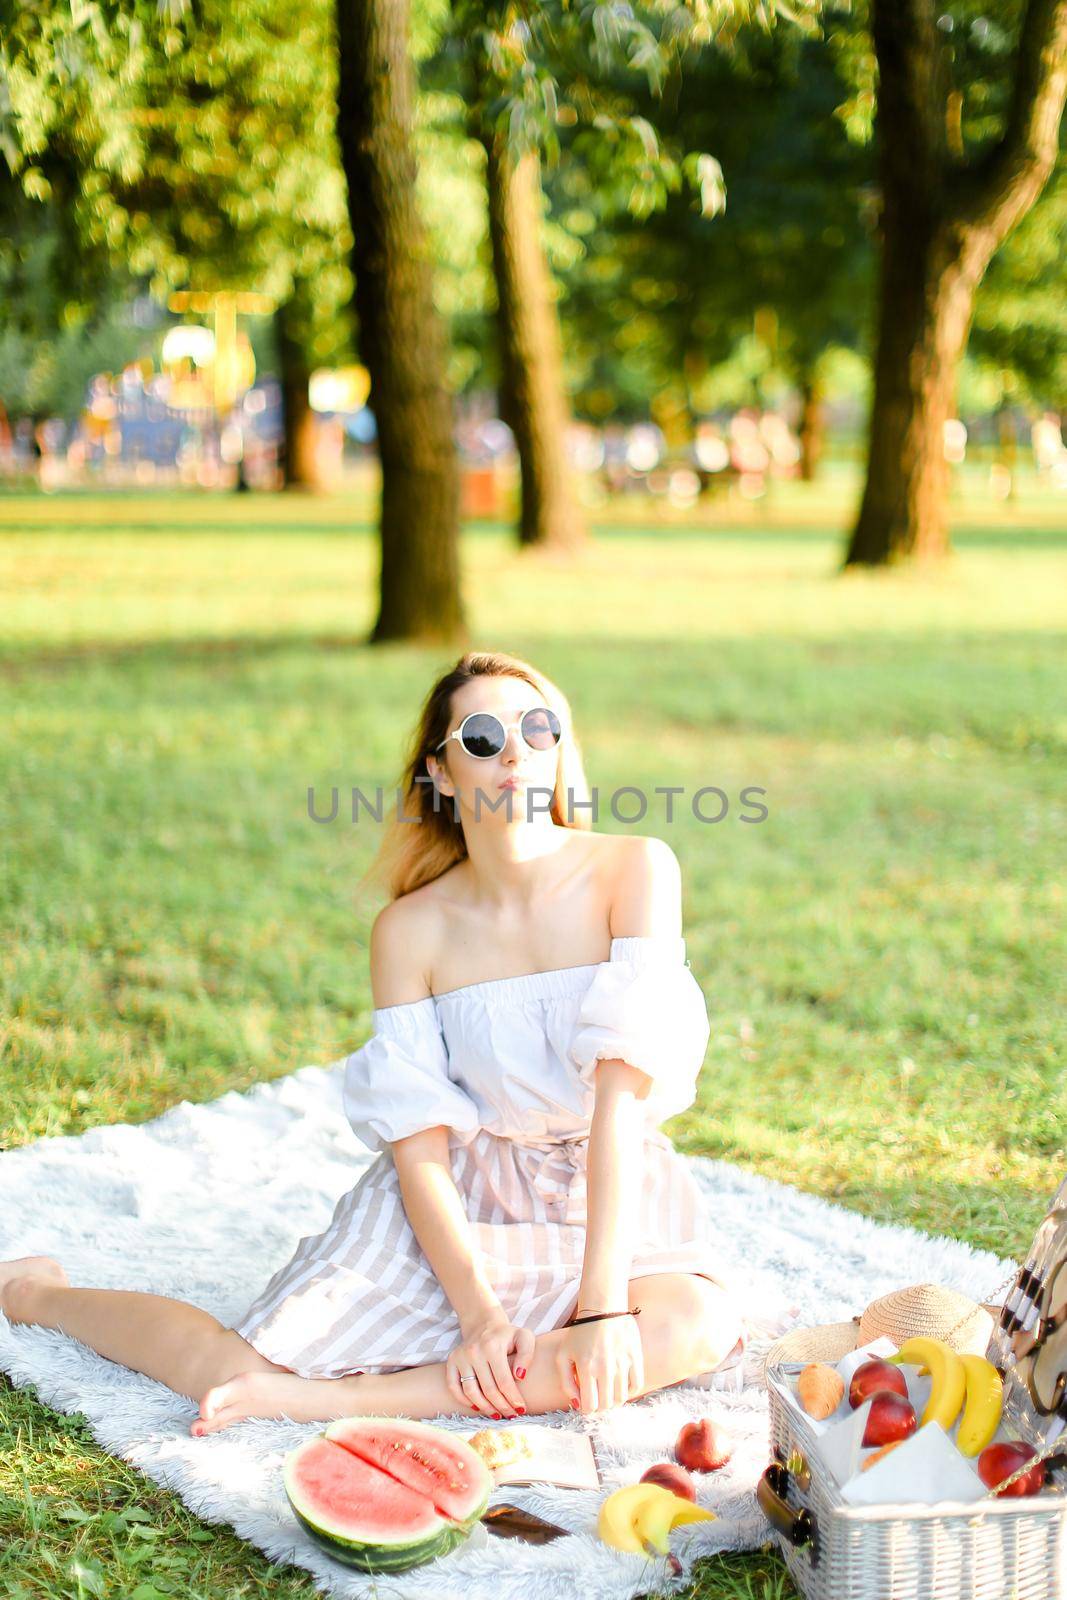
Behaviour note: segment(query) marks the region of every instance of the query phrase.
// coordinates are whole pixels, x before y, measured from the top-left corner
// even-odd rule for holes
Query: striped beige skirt
[[[445,1360],[461,1341],[459,1322],[407,1221],[392,1153],[387,1147],[337,1206],[325,1232],[305,1238],[234,1327],[262,1356],[307,1378],[332,1378],[358,1373],[395,1371]],[[576,1311],[586,1235],[586,1136],[561,1143],[519,1143],[481,1129],[469,1144],[452,1143],[452,1175],[465,1206],[475,1245],[497,1297],[510,1320],[538,1334],[563,1326]],[[713,1249],[701,1194],[682,1157],[659,1129],[647,1130],[639,1229],[629,1277],[681,1272],[699,1274],[730,1290],[730,1274]],[[746,1336],[716,1372],[740,1362]]]

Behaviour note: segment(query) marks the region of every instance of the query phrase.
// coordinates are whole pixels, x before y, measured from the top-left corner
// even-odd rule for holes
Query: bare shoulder
[[[428,998],[432,993],[429,981],[440,915],[436,899],[423,888],[402,896],[379,910],[371,929],[370,942],[370,970],[372,993],[376,1009]]]
[[[613,864],[610,922],[612,937],[652,936],[677,939],[682,933],[682,885],[680,864],[672,847],[664,840],[655,836],[623,835],[616,839],[617,849]]]

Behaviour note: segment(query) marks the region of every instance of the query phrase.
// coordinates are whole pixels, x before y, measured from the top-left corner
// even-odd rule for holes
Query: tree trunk
[[[315,489],[318,485],[316,454],[316,425],[308,394],[309,370],[295,304],[291,299],[280,306],[275,315],[275,331],[279,358],[283,416],[283,486],[288,489]]]
[[[566,453],[566,436],[571,417],[564,387],[560,327],[543,246],[539,168],[536,154],[528,151],[516,161],[508,149],[505,135],[486,131],[482,140],[486,150],[489,224],[497,297],[502,386],[501,410],[515,437],[521,471],[520,543],[566,550],[584,542],[586,530],[573,493]]]
[[[934,561],[948,554],[947,497],[949,474],[944,448],[944,425],[954,415],[957,372],[970,325],[976,289],[993,250],[974,237],[964,247],[941,236],[926,244],[905,226],[886,226],[882,260],[881,317],[875,368],[867,478],[846,564],[890,564],[911,557]]]
[[[825,430],[825,416],[820,383],[810,368],[803,376],[800,386],[801,410],[799,428],[800,462],[800,476],[803,482],[814,482],[819,461],[823,453]]]
[[[465,643],[467,632],[461,599],[458,542],[458,476],[452,424],[452,399],[445,380],[445,336],[432,299],[431,269],[415,198],[416,169],[411,133],[414,78],[408,35],[408,0],[336,0],[339,60],[338,127],[354,244],[352,250],[361,355],[371,377],[370,405],[377,425],[382,475],[380,608],[370,639]]]
[[[948,472],[944,452],[944,424],[953,414],[957,368],[965,348],[977,289],[995,251],[1035,202],[1054,165],[1067,82],[1067,0],[1029,0],[1021,27],[1010,106],[1003,138],[970,164],[958,159],[959,142],[945,116],[945,57],[931,0],[872,0],[872,31],[879,71],[877,126],[883,203],[878,342],[875,360],[867,480],[844,565],[886,565],[911,556],[930,560],[948,554],[947,505]]]

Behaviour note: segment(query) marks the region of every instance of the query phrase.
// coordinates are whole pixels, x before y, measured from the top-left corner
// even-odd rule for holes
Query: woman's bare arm
[[[464,1207],[450,1171],[448,1129],[437,1126],[392,1143],[405,1211],[414,1233],[456,1313],[460,1334],[445,1364],[444,1382],[457,1407],[499,1418],[525,1412],[525,1400],[516,1380],[524,1378],[535,1347],[535,1336],[526,1328],[515,1326],[501,1304],[474,1246]],[[515,1367],[509,1363],[514,1351]]]
[[[619,1057],[597,1062],[585,1190],[585,1248],[577,1305],[579,1313],[626,1309],[640,1209],[645,1143],[645,1100],[651,1092],[651,1078]],[[627,838],[620,844],[610,921],[612,938],[681,938],[681,871],[671,847],[658,838]],[[644,1386],[640,1339],[630,1317],[583,1324],[570,1331],[560,1353],[560,1375],[574,1402],[586,1411],[621,1402]]]
[[[618,1059],[600,1061],[596,1075],[596,1094],[587,1155],[587,1233],[578,1303],[579,1312],[627,1310],[628,1284],[638,1221],[643,1175],[644,1110],[639,1101],[647,1097],[651,1085],[646,1075]]]
[[[464,1206],[450,1171],[448,1128],[433,1127],[394,1142],[391,1147],[398,1174],[403,1203],[411,1228],[465,1330],[491,1312],[502,1308],[473,1245]]]
[[[628,1284],[637,1229],[643,1179],[644,1111],[641,1103],[652,1090],[649,1076],[620,1059],[600,1060],[595,1077],[595,1096],[587,1164],[587,1233],[579,1300],[579,1310],[627,1310]],[[621,842],[610,917],[612,937],[643,936],[681,937],[681,875],[673,850],[659,838],[628,837]]]

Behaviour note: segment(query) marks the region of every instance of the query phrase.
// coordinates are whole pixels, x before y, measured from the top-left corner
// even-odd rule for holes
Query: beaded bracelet
[[[573,1326],[614,1317],[627,1316],[638,1316],[641,1308],[637,1307],[630,1311],[620,1311],[594,1314],[572,1319],[568,1326]]]

